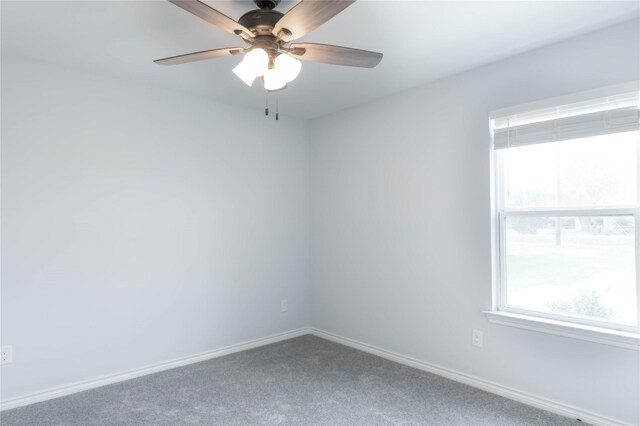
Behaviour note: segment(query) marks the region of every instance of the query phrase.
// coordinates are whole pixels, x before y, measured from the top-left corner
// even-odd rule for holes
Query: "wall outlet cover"
[[[0,347],[0,365],[8,364],[12,362],[13,360],[13,349],[11,345],[8,345]]]
[[[472,344],[477,347],[482,347],[483,345],[483,332],[479,330],[473,330],[472,339]]]

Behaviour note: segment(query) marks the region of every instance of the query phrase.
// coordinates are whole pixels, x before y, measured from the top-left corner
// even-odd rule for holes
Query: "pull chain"
[[[279,121],[279,100],[277,92],[275,95],[275,104],[276,102],[275,109],[275,119]],[[270,111],[269,110],[269,93],[267,90],[265,97],[265,116],[268,116]]]

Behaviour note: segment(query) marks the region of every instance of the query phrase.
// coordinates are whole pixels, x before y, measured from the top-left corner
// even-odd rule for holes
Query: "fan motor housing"
[[[275,10],[263,9],[248,11],[237,21],[242,25],[253,32],[256,35],[266,35],[271,34],[272,29],[273,29],[278,21],[282,18],[283,14]]]

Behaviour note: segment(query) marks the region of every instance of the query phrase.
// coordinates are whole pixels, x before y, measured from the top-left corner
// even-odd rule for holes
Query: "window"
[[[584,94],[568,102],[543,107],[539,105],[492,117],[495,218],[495,310],[510,313],[637,333],[640,325],[639,248],[639,172],[640,143],[638,93],[637,89],[586,99]]]

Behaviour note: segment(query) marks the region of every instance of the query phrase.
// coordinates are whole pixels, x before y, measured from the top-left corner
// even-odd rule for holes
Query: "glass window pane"
[[[632,325],[637,324],[635,254],[635,224],[633,215],[618,216],[550,217],[508,217],[506,225],[506,253],[507,305],[529,310],[581,317]]]
[[[503,162],[505,206],[518,208],[537,207],[619,206],[636,204],[637,194],[637,161],[636,148],[640,133],[636,131],[558,142],[512,148],[501,152]]]

